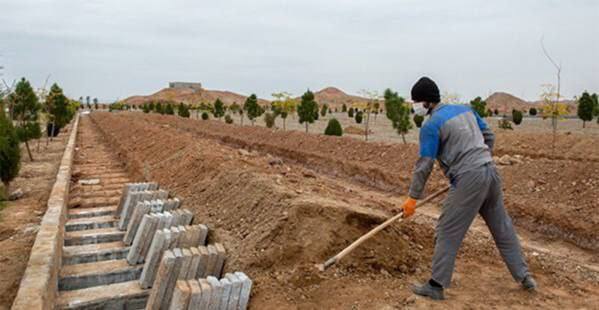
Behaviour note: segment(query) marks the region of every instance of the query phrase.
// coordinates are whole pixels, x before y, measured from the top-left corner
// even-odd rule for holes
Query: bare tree
[[[561,61],[559,64],[551,57],[546,48],[544,44],[544,38],[542,35],[540,42],[542,50],[548,61],[556,68],[557,85],[556,100],[552,102],[551,111],[558,111],[559,109],[558,105],[560,100],[561,80],[561,72],[562,68]],[[552,128],[553,132],[552,147],[552,154],[556,153],[555,152],[555,147],[557,131],[557,122],[559,117],[558,113],[551,113]]]

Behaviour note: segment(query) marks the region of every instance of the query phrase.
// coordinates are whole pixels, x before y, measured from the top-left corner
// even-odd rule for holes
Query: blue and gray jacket
[[[435,158],[439,163],[441,168],[452,184],[459,175],[469,170],[477,168],[492,161],[492,151],[495,138],[493,133],[482,118],[468,106],[462,105],[439,104],[433,110],[430,117],[423,125],[420,131],[419,141],[420,145],[420,156],[414,168],[413,177],[409,192],[410,197],[416,199],[422,198],[422,194],[427,180],[433,168]]]

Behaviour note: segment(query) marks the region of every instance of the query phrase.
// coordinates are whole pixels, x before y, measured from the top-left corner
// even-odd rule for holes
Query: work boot
[[[537,286],[537,284],[533,277],[531,275],[527,275],[522,281],[521,283],[522,287],[526,290],[532,291],[536,290]]]
[[[428,282],[424,283],[426,284],[418,285],[411,285],[411,288],[412,292],[418,295],[428,297],[434,300],[444,300],[444,296],[443,289],[442,287],[434,287]]]

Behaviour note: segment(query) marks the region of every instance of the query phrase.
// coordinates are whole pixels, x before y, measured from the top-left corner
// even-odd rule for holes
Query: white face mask
[[[428,109],[424,107],[424,106],[423,102],[414,102],[412,106],[415,112],[413,112],[417,115],[424,116],[428,114]]]

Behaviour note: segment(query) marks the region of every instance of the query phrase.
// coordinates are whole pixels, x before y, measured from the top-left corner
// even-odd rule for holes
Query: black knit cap
[[[427,77],[422,77],[416,82],[412,88],[411,92],[412,102],[422,102],[435,103],[435,104],[440,102],[440,95],[438,87],[434,81]]]

